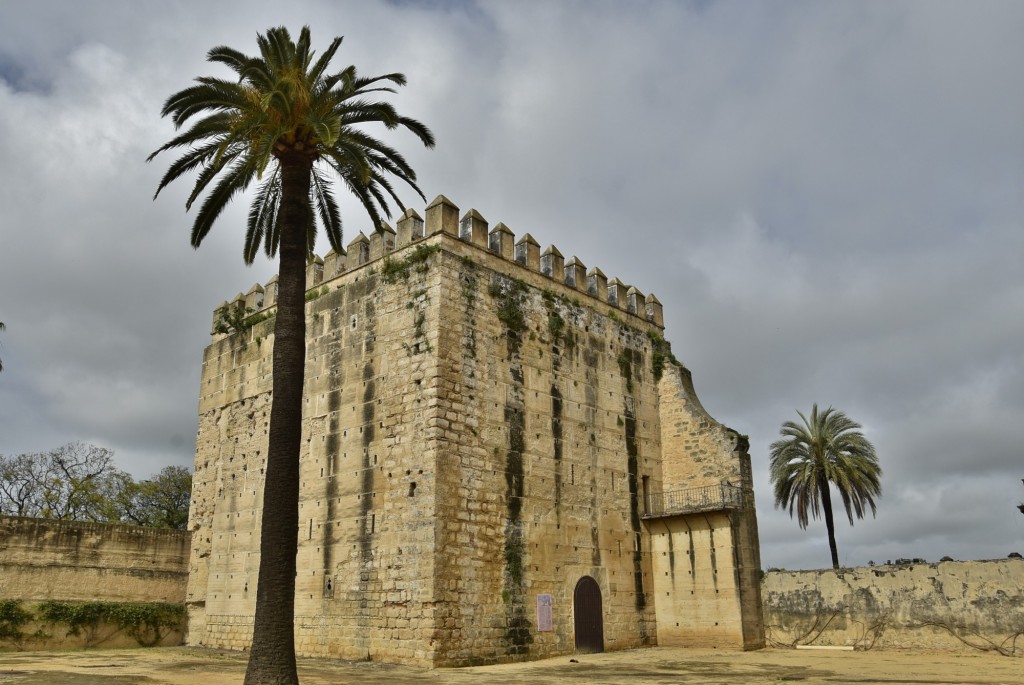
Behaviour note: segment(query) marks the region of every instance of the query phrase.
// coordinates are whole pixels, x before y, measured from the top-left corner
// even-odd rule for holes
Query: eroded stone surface
[[[593,298],[581,278],[567,285],[550,258],[542,274],[536,241],[523,242],[523,264],[490,250],[480,235],[482,216],[469,213],[462,241],[448,200],[427,207],[426,236],[414,242],[418,229],[400,221],[397,245],[364,256],[329,257],[323,270],[310,270],[297,589],[297,648],[301,654],[434,665],[471,665],[571,653],[575,650],[574,590],[585,575],[601,587],[604,647],[613,650],[655,644],[661,637],[654,598],[651,523],[643,519],[648,494],[736,477],[744,450],[722,443],[718,423],[687,428],[701,442],[701,461],[718,460],[715,472],[675,454],[669,484],[664,475],[663,386],[656,379],[654,348],[662,333],[660,302],[650,296],[643,307]],[[192,513],[193,548],[189,575],[190,644],[241,649],[248,647],[256,593],[260,512],[270,405],[273,318],[231,335],[216,335],[204,354]],[[746,520],[754,527],[754,555],[731,547],[752,538],[732,514],[713,548],[703,544],[699,552],[741,561],[722,566],[718,583],[728,600],[712,599],[727,627],[713,632],[697,622],[690,626],[732,646],[747,646],[761,634],[759,616],[743,614],[740,570],[757,558],[752,502]],[[537,598],[551,596],[552,631],[537,630]],[[691,450],[674,436],[671,450]],[[268,296],[262,311],[273,314],[273,298]]]

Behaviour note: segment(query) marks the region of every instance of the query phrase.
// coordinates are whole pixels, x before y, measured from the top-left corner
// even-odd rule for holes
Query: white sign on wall
[[[541,594],[537,596],[537,630],[540,632],[553,631],[552,609],[553,605],[553,597],[549,594]]]

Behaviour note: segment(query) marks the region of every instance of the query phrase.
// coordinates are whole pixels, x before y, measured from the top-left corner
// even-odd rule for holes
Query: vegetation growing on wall
[[[273,312],[265,312],[253,313],[253,309],[248,307],[241,301],[237,301],[219,310],[217,320],[214,326],[214,333],[223,334],[231,334],[249,329],[253,326],[274,316]],[[306,294],[307,301],[319,297],[319,291],[314,290]],[[312,292],[314,297],[309,297]]]
[[[621,374],[626,381],[626,388],[628,393],[632,393],[634,389],[632,375],[632,365],[629,357],[624,353],[618,356],[617,361]]]
[[[523,557],[525,549],[524,534],[522,527],[522,501],[524,493],[524,475],[523,452],[525,448],[524,434],[525,430],[523,410],[506,405],[505,418],[509,428],[509,447],[505,467],[507,519],[505,533],[504,558],[505,562],[504,583],[502,597],[506,604],[506,623],[505,636],[511,645],[510,653],[525,653],[527,645],[532,642],[529,619],[526,614],[524,563]]]
[[[428,305],[428,298],[424,297],[420,303],[420,296],[425,294],[426,290],[420,290],[414,296],[414,300],[407,304],[407,309],[416,309],[413,321],[413,331],[412,344],[405,342],[402,343],[403,347],[410,356],[416,354],[428,352],[432,350],[429,340],[426,337],[425,325],[426,321],[426,312],[424,308]]]
[[[65,636],[85,637],[87,647],[93,645],[97,638],[97,631],[104,626],[111,626],[115,632],[123,632],[132,637],[140,646],[155,646],[172,631],[184,629],[186,611],[184,605],[157,603],[108,602],[68,602],[49,600],[41,603],[32,608],[25,608],[19,600],[0,600],[0,639],[19,645],[27,638],[45,639],[51,636],[42,627],[31,634],[24,633],[25,626],[33,622],[42,623],[48,631],[65,630]]]
[[[506,335],[510,352],[517,353],[521,344],[521,336],[526,327],[526,317],[524,308],[526,296],[526,285],[521,280],[495,276],[489,286],[488,291],[497,306],[497,316],[506,329]]]
[[[330,289],[326,285],[319,288],[314,288],[305,292],[304,299],[307,303],[313,301],[328,293]]]
[[[466,303],[467,307],[471,308],[474,306],[477,294],[478,279],[472,272],[462,274],[461,279],[461,294]],[[472,268],[472,262],[469,262],[469,268]]]
[[[666,363],[676,366],[680,366],[679,362],[674,356],[671,350],[669,343],[657,333],[649,330],[647,334],[652,346],[652,369],[655,382],[660,381]]]
[[[565,319],[556,311],[553,310],[549,312],[548,321],[548,330],[552,337],[553,342],[559,342],[565,326]]]
[[[36,610],[39,620],[54,626],[68,626],[67,635],[79,636],[84,632],[86,636],[95,635],[97,629],[103,624],[109,624],[126,633],[143,646],[153,646],[159,643],[170,631],[183,628],[186,612],[184,605],[156,603],[108,602],[65,602],[49,600],[40,604]]]
[[[630,524],[634,539],[634,550],[633,554],[634,568],[634,583],[635,605],[637,611],[643,611],[646,606],[646,597],[644,589],[642,564],[643,558],[641,529],[639,507],[639,468],[636,429],[636,417],[631,407],[627,405],[625,409],[625,420],[624,433],[627,455],[627,464],[628,484],[630,499]]]
[[[521,280],[494,275],[487,289],[496,306],[498,317],[505,329],[509,357],[512,397],[506,401],[504,412],[505,423],[508,428],[508,448],[505,462],[506,508],[505,537],[503,553],[505,562],[502,597],[505,604],[505,638],[508,642],[510,654],[525,653],[532,637],[526,609],[524,562],[525,547],[522,517],[522,505],[525,483],[525,413],[522,401],[524,373],[519,353],[526,324],[525,306],[527,287]]]
[[[467,360],[476,360],[477,354],[475,318],[475,306],[477,301],[479,282],[475,263],[467,257],[462,257],[461,262],[464,270],[460,272],[461,294],[465,303],[463,344]],[[476,375],[473,368],[467,366],[466,370],[470,379]],[[471,402],[474,395],[470,395]],[[470,429],[475,433],[475,429]]]
[[[409,256],[402,259],[385,258],[381,270],[381,277],[384,283],[391,284],[399,281],[408,279],[413,268],[421,272],[425,272],[427,268],[426,261],[432,255],[440,251],[440,246],[419,244],[413,250]]]
[[[21,601],[9,599],[0,601],[0,640],[11,642],[17,645],[26,635],[21,629],[34,619],[34,614],[23,607]]]

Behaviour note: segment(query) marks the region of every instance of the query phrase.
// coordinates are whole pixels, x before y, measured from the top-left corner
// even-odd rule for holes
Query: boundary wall
[[[0,600],[18,600],[30,611],[40,602],[51,600],[70,602],[124,602],[184,604],[191,534],[185,531],[97,523],[0,516]],[[32,621],[20,630],[30,637],[25,640],[8,640],[1,648],[64,649],[98,646],[113,648],[138,646],[140,641],[116,627],[102,623],[65,636],[64,626],[51,626]],[[183,631],[169,630],[157,643],[163,645],[183,644]],[[31,635],[41,629],[45,637]]]
[[[11,517],[0,517],[0,599],[14,599],[28,602],[47,600],[78,601],[122,601],[184,603],[191,535],[186,531],[84,522]]]
[[[830,646],[931,649],[954,651],[986,650],[1019,657],[1024,656],[1024,559],[954,561],[810,571],[773,571],[766,573],[762,585],[766,633],[769,644],[780,646],[813,645]]]

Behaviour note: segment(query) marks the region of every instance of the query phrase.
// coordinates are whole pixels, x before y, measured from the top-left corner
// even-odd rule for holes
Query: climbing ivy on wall
[[[0,639],[15,642],[19,641],[26,636],[21,629],[34,619],[34,614],[22,606],[20,600],[0,600]]]
[[[130,635],[142,646],[155,646],[172,630],[182,628],[186,617],[185,606],[175,604],[118,602],[67,602],[50,600],[40,603],[35,610],[35,617],[46,624],[67,626],[67,635],[79,636],[84,631],[88,633],[94,631],[102,624],[110,624]]]

